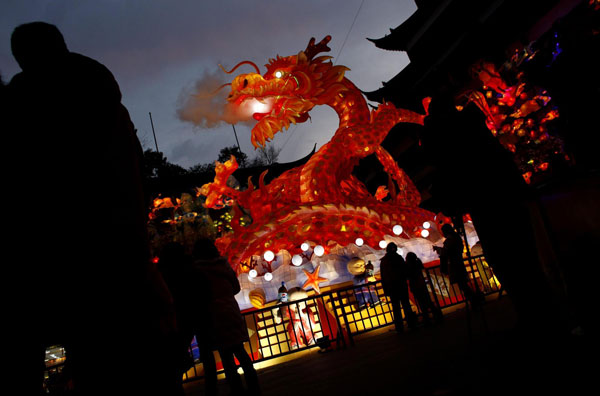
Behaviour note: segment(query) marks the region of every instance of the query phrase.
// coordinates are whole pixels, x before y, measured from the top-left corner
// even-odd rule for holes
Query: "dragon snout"
[[[232,90],[229,94],[227,98],[230,99],[233,97],[236,92],[233,91],[233,88]],[[245,80],[244,78],[243,87],[242,89],[247,87],[248,83],[246,78]]]
[[[237,76],[232,82],[232,90],[241,90],[246,88],[250,85],[256,85],[261,83],[265,81],[263,77],[259,74],[253,73],[248,74],[242,74]]]

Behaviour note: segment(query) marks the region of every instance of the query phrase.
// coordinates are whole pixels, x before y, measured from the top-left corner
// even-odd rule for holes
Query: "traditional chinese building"
[[[389,135],[383,145],[410,176],[422,194],[422,207],[436,212],[440,210],[450,215],[471,214],[486,254],[503,284],[518,303],[523,317],[546,308],[549,298],[559,302],[548,311],[560,310],[565,318],[576,313],[578,324],[587,320],[582,307],[588,304],[589,277],[580,274],[594,272],[586,263],[593,261],[592,251],[586,247],[600,242],[599,185],[598,179],[600,124],[596,115],[600,100],[597,54],[599,50],[599,2],[594,0],[514,1],[418,0],[415,13],[385,36],[370,41],[383,50],[406,51],[411,63],[376,91],[365,93],[369,100],[379,102],[389,101],[400,107],[423,111],[421,100],[425,97],[433,97],[424,128],[399,125]],[[373,164],[363,161],[359,172],[366,182],[380,178]],[[544,115],[535,120],[535,113]]]

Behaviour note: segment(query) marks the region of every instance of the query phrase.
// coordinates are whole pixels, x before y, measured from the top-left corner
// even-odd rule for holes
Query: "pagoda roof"
[[[417,2],[418,8],[412,15],[396,28],[390,29],[390,34],[378,39],[366,39],[374,43],[376,47],[387,50],[396,51],[408,51],[414,43],[423,32],[435,19],[437,15],[434,11],[438,4],[442,2],[441,0],[435,0],[431,1],[423,1]]]
[[[382,87],[374,91],[368,92],[363,92],[369,101],[377,102],[381,103],[386,102],[392,102],[397,106],[408,109],[415,110],[410,104],[398,102],[403,98],[406,100],[413,96],[408,94],[414,82],[418,81],[421,77],[421,72],[414,62],[407,65],[402,71],[386,82],[382,82]],[[406,87],[402,91],[401,95],[394,87]]]
[[[378,48],[395,51],[406,51],[411,62],[378,89],[371,92],[362,92],[370,102],[391,102],[400,107],[422,113],[421,99],[427,96],[435,97],[441,93],[452,93],[468,84],[472,78],[468,69],[478,58],[500,63],[506,61],[508,49],[516,42],[527,44],[546,32],[553,33],[549,30],[557,19],[566,15],[579,4],[585,8],[587,2],[579,2],[575,0],[507,0],[485,1],[463,0],[434,0],[421,6],[408,19],[381,39],[370,39]],[[446,206],[442,173],[435,162],[425,156],[418,135],[420,127],[400,123],[389,133],[383,145],[412,180],[422,196],[421,207],[435,212]],[[373,157],[361,161],[358,172],[371,191],[386,183],[386,175]],[[459,114],[462,118],[479,117],[480,113],[475,112],[468,116],[465,110]]]
[[[389,35],[379,40],[371,40],[380,48],[406,51],[410,59],[411,63],[377,90],[365,93],[368,99],[375,102],[390,101],[401,106],[408,96],[415,95],[422,97],[431,95],[431,91],[436,89],[435,84],[448,83],[449,74],[460,83],[465,83],[460,79],[468,80],[468,66],[478,59],[499,57],[505,59],[504,50],[513,42],[518,40],[542,17],[559,2],[570,2],[575,0],[533,0],[526,2],[515,0],[499,0],[492,2],[473,0],[446,0],[427,2]]]

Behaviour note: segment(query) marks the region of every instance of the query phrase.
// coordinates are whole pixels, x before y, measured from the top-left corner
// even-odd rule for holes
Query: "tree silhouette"
[[[178,165],[169,162],[162,152],[158,152],[147,148],[144,152],[144,160],[143,173],[146,195],[148,202],[160,195],[178,197],[183,192],[194,193],[195,189],[206,183],[213,181],[215,165],[213,161],[204,164],[200,163],[186,169]],[[256,156],[251,160],[236,146],[225,147],[220,150],[217,160],[222,163],[228,160],[232,154],[236,159],[240,168],[263,167],[276,163],[280,150],[271,145],[259,150]]]
[[[162,152],[157,152],[151,149],[144,150],[144,177],[149,179],[156,178],[166,178],[176,176],[181,176],[186,174],[186,170],[180,166],[169,162]]]
[[[162,152],[157,152],[151,149],[144,150],[143,176],[146,202],[149,203],[160,194],[167,196],[181,194],[182,191],[186,191],[190,189],[190,174],[187,170],[180,166],[169,162]]]
[[[214,175],[214,171],[215,165],[214,163],[208,163],[206,164],[197,164],[189,168],[188,173],[189,173],[193,175],[203,175],[208,173],[209,174]]]
[[[265,166],[271,165],[277,162],[279,154],[281,150],[277,148],[272,144],[270,144],[265,147],[261,147],[258,151],[256,156],[253,161],[253,166],[260,165],[267,165]]]
[[[220,150],[218,158],[218,161],[222,163],[230,159],[230,156],[233,155],[236,159],[240,167],[244,168],[247,164],[247,155],[240,150],[238,146],[229,146],[231,147],[226,147]]]

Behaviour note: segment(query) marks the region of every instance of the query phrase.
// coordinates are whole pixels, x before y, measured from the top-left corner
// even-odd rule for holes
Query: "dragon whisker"
[[[247,64],[251,66],[255,69],[257,74],[260,74],[260,71],[257,65],[254,63],[250,61],[243,61],[241,62],[240,62],[229,71],[226,70],[223,66],[219,64],[219,66],[225,73],[230,74],[234,72],[237,68],[245,64]]]
[[[193,96],[201,99],[205,98],[209,98],[214,96],[215,95],[222,89],[227,86],[231,86],[233,84],[229,83],[226,83],[222,85],[209,94],[199,95],[191,95]]]

